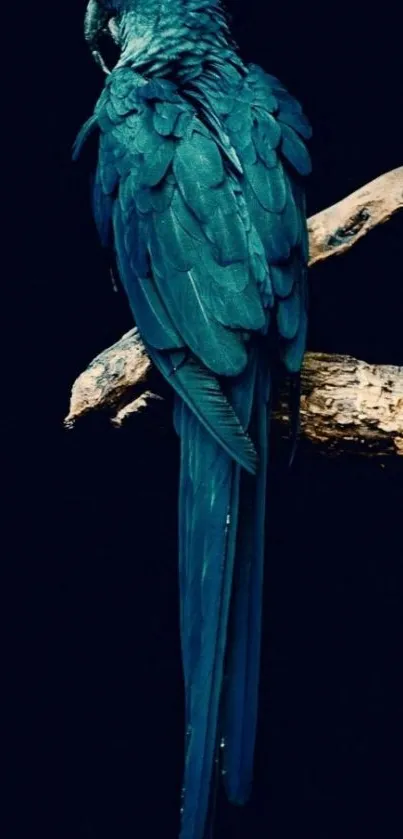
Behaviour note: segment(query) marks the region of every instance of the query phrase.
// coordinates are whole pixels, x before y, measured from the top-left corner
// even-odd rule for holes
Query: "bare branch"
[[[302,375],[301,430],[303,435],[322,449],[339,453],[355,449],[360,445],[364,454],[388,454],[403,455],[403,368],[384,365],[370,365],[351,357],[306,353]],[[148,358],[136,330],[132,330],[119,341],[99,355],[76,381],[73,388],[69,414],[64,424],[71,429],[79,419],[91,412],[104,411],[115,426],[121,426],[129,417],[151,407],[152,401],[163,399],[156,391],[160,382]],[[283,433],[288,433],[288,412],[284,402],[274,416]]]
[[[332,206],[311,217],[308,221],[310,252],[310,266],[330,257],[344,253],[371,230],[387,221],[403,207],[403,167],[399,167],[379,177]]]
[[[403,456],[403,367],[384,365],[371,365],[348,356],[306,353],[302,372],[301,433],[312,442],[327,450],[337,453],[362,450],[363,454],[384,455],[391,454]],[[288,418],[283,414],[283,422]]]

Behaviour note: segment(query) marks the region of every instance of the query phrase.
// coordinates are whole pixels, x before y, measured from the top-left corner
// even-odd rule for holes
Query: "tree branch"
[[[358,450],[366,454],[389,455],[403,455],[403,367],[373,365],[345,356],[306,353],[302,374],[301,433],[319,448],[336,453]],[[156,401],[161,401],[161,381],[145,351],[137,330],[133,329],[95,358],[73,384],[69,413],[65,421],[66,428],[72,428],[80,418],[91,413],[105,412],[115,426],[121,426],[131,415],[141,413]],[[403,205],[403,166],[383,175],[331,207],[310,218],[308,222],[310,241],[310,265],[345,252],[372,229],[391,218]],[[275,419],[282,435],[289,429],[286,403],[280,399],[280,407],[275,413]]]
[[[382,175],[356,191],[334,205],[314,215],[308,220],[310,255],[310,266],[330,257],[344,253],[354,245],[371,230],[387,221],[394,215],[403,208],[403,166]]]

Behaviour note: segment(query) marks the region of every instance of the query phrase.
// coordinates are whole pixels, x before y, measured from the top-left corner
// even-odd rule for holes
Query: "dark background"
[[[91,160],[73,166],[69,152],[79,126],[90,114],[103,80],[91,62],[82,37],[83,2],[41,4],[40,16],[17,5],[18,19],[6,38],[13,56],[2,72],[11,101],[3,103],[10,148],[3,185],[4,207],[14,229],[4,242],[5,348],[1,375],[6,406],[2,413],[5,612],[3,684],[7,702],[4,714],[9,813],[5,839],[60,839],[177,836],[182,760],[182,698],[176,578],[177,443],[173,431],[134,425],[119,433],[97,422],[68,433],[63,428],[71,384],[90,359],[132,325],[123,295],[113,293],[91,219],[88,182]],[[401,836],[402,730],[403,472],[397,465],[325,459],[301,447],[292,475],[275,464],[270,508],[260,723],[254,796],[248,808],[233,811],[220,801],[217,838],[326,839]],[[244,55],[280,77],[301,100],[312,121],[314,173],[309,182],[308,207],[310,215],[402,162],[402,65],[399,21],[390,2],[368,8],[326,5],[249,2],[234,5],[234,29]],[[350,353],[369,361],[403,364],[403,250],[401,216],[373,233],[346,256],[313,271],[310,349]]]

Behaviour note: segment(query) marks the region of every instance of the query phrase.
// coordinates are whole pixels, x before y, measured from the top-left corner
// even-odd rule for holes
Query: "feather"
[[[300,175],[309,175],[311,171],[311,162],[310,157],[305,145],[301,139],[291,127],[283,124],[282,129],[282,141],[281,148],[283,153],[286,158],[293,166]]]
[[[252,785],[254,753],[256,738],[260,660],[264,551],[264,532],[268,454],[268,413],[267,397],[270,392],[270,378],[262,357],[254,360],[254,364],[260,368],[255,374],[256,382],[254,393],[252,418],[259,456],[259,465],[257,476],[252,480],[248,474],[241,474],[239,501],[240,514],[235,550],[233,592],[228,633],[228,655],[226,665],[226,678],[222,706],[220,731],[223,739],[222,762],[223,779],[228,799],[234,804],[244,804],[249,799]]]
[[[162,243],[158,241],[155,231],[150,228],[149,249],[153,273],[161,296],[173,321],[193,353],[211,370],[220,375],[233,375],[241,371],[246,364],[247,356],[240,336],[226,328],[212,318],[207,306],[206,291],[203,285],[204,277],[200,275],[196,265],[187,272],[168,268],[162,249]]]
[[[114,209],[114,236],[118,262],[119,272],[140,332],[146,335],[150,344],[158,350],[184,347],[184,343],[174,326],[159,296],[154,282],[149,273],[149,266],[145,246],[141,239],[140,228],[132,226],[129,233],[126,230],[120,204],[116,201]]]
[[[252,134],[256,148],[260,157],[264,162],[268,151],[272,152],[276,149],[280,142],[282,134],[281,127],[277,120],[272,115],[268,114],[264,112],[258,115],[253,128]],[[270,162],[272,158],[268,156]]]
[[[181,444],[181,475],[179,504],[181,625],[186,705],[186,736],[181,839],[203,839],[210,803],[224,667],[229,606],[231,597],[238,498],[239,469],[198,423],[197,419],[185,408],[182,412],[180,428]]]
[[[237,463],[253,475],[256,471],[257,461],[256,451],[252,441],[240,422],[234,410],[225,396],[217,378],[190,357],[184,359],[180,353],[178,362],[172,352],[168,358],[166,354],[159,353],[147,346],[151,357],[156,366],[210,434]]]
[[[253,165],[245,165],[245,174],[257,198],[263,209],[275,213],[281,212],[284,208],[286,199],[286,188],[283,170],[280,162],[268,170],[263,163],[259,162]]]
[[[153,214],[154,226],[154,234],[151,241],[151,256],[159,265],[158,273],[163,276],[169,274],[168,265],[180,272],[189,272],[197,262],[197,253],[195,241],[179,223],[176,216],[170,208],[160,213]]]
[[[231,292],[223,285],[217,283],[215,277],[207,275],[205,280],[210,282],[210,294],[208,298],[209,306],[214,317],[219,323],[232,329],[245,330],[259,330],[263,328],[265,323],[265,315],[261,298],[257,291],[255,284],[249,280],[245,288],[239,293]],[[231,289],[234,268],[241,270],[241,266],[230,266],[228,269],[229,279],[228,285]]]
[[[223,182],[224,172],[221,156],[213,140],[204,137],[195,132],[190,140],[185,139],[178,146],[173,165],[174,173],[181,193],[187,204],[199,219],[204,221],[208,220],[216,205],[216,195],[212,188]]]
[[[281,264],[271,266],[271,277],[274,290],[277,295],[282,298],[288,297],[292,291],[295,279],[295,266],[293,261],[289,260],[288,262]]]
[[[206,241],[206,232],[201,226],[194,214],[193,215],[183,198],[178,188],[173,190],[172,207],[172,212],[176,220],[186,233],[198,242],[204,244]]]
[[[110,195],[104,193],[97,171],[94,179],[92,193],[92,206],[94,219],[100,240],[104,248],[110,246],[110,239],[111,223],[113,207],[113,200]]]
[[[73,161],[77,161],[82,151],[84,145],[91,134],[95,131],[98,126],[98,119],[95,113],[84,123],[82,127],[78,133],[75,141],[73,145],[72,157]]]
[[[268,213],[258,201],[251,187],[246,183],[245,191],[252,220],[258,235],[264,247],[266,258],[269,264],[288,259],[290,252],[290,242],[280,213]]]
[[[234,212],[234,204],[232,207],[232,212],[226,212],[219,204],[215,209],[208,221],[205,227],[206,236],[214,246],[214,251],[216,259],[219,265],[226,266],[236,262],[245,262],[247,257],[247,248],[246,233],[242,222],[237,212]]]
[[[168,136],[174,133],[175,126],[179,117],[183,111],[178,104],[166,103],[162,103],[156,102],[155,111],[153,115],[153,123],[155,131],[163,136]]]
[[[281,336],[289,340],[295,337],[298,329],[301,307],[300,296],[296,287],[294,287],[290,295],[284,299],[280,299],[278,302],[277,315],[277,322],[279,331]]]
[[[137,151],[144,154],[151,155],[155,154],[165,142],[165,140],[155,129],[153,123],[152,115],[146,110],[144,114],[141,117],[140,125],[134,138],[133,139],[134,145]]]
[[[173,133],[175,137],[180,138],[184,137],[188,130],[194,118],[193,113],[186,111],[180,114],[178,118],[174,128]]]
[[[280,111],[289,112],[302,113],[302,108],[299,102],[292,96],[283,88],[277,88],[275,91],[275,96],[280,108]]]
[[[295,247],[300,241],[302,233],[301,227],[302,225],[301,214],[294,197],[292,189],[288,183],[287,186],[287,196],[285,205],[281,220],[288,241],[291,248]]]
[[[286,343],[282,349],[282,356],[285,366],[290,373],[297,373],[301,368],[301,367],[306,345],[307,329],[307,314],[305,309],[302,309],[299,319],[297,331],[292,341]]]
[[[168,139],[153,152],[149,152],[144,156],[144,160],[140,172],[142,186],[156,186],[164,177],[173,159],[175,148],[175,143]]]
[[[287,125],[296,131],[305,139],[309,139],[312,135],[312,129],[308,120],[304,114],[294,111],[284,111],[280,110],[278,117],[280,123]]]

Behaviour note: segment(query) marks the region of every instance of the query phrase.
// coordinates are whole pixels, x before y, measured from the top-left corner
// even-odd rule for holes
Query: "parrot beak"
[[[101,68],[105,74],[109,74],[110,72],[99,50],[99,42],[102,35],[109,34],[109,30],[108,26],[111,15],[106,9],[102,7],[98,0],[89,0],[85,15],[84,24],[84,36],[90,48],[93,57],[96,62]]]

